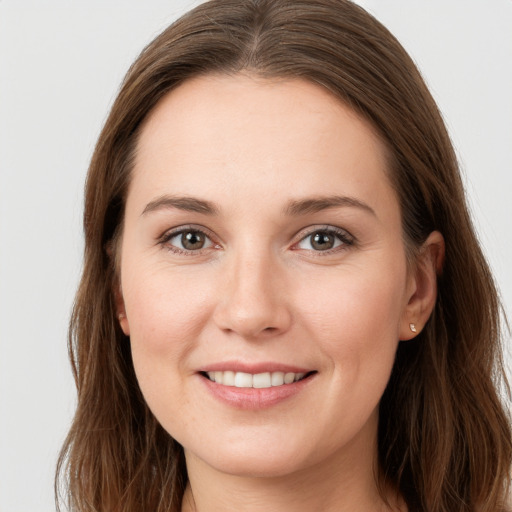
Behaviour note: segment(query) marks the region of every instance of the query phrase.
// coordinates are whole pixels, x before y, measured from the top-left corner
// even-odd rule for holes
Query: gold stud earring
[[[119,313],[118,315],[118,319],[121,320],[124,318],[125,318],[125,314],[123,313]]]
[[[416,333],[417,331],[416,327],[414,323],[410,323],[409,325],[410,329],[413,333]]]

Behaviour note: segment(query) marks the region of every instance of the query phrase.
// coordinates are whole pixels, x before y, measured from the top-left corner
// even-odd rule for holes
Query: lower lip
[[[218,384],[201,375],[200,377],[209,392],[217,399],[224,403],[233,407],[241,409],[254,410],[267,408],[278,404],[300,393],[313,379],[315,375],[311,375],[297,382],[266,388],[240,388]]]

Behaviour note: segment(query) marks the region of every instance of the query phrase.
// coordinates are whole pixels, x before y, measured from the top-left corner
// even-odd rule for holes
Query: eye
[[[181,253],[182,252],[195,252],[212,247],[214,246],[213,242],[202,230],[187,228],[185,229],[181,229],[167,234],[162,238],[161,243],[175,252]]]
[[[352,237],[345,231],[338,228],[329,227],[329,228],[318,229],[310,233],[299,241],[296,247],[305,250],[311,250],[319,252],[326,251],[352,245],[354,242]]]

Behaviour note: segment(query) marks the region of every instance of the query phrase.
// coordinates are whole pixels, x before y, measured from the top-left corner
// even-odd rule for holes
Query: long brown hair
[[[300,78],[319,84],[374,124],[392,154],[388,171],[401,205],[405,245],[411,258],[432,230],[439,230],[446,240],[446,261],[438,283],[438,300],[427,326],[414,341],[400,343],[391,379],[381,401],[378,438],[380,468],[378,482],[392,484],[405,499],[410,511],[440,512],[503,511],[512,457],[510,420],[499,399],[499,382],[506,384],[500,342],[500,304],[494,282],[476,238],[466,204],[457,161],[442,118],[415,65],[395,38],[363,9],[346,0],[213,0],[194,9],[168,28],[144,50],[129,71],[100,136],[90,165],[85,194],[85,263],[70,325],[69,350],[78,391],[78,404],[74,420],[60,457],[56,483],[57,495],[63,488],[69,507],[75,511],[164,512],[179,511],[187,477],[182,448],[160,426],[148,408],[139,390],[131,359],[129,339],[124,336],[117,323],[114,292],[116,280],[116,241],[122,228],[125,203],[139,127],[150,111],[165,94],[191,77],[207,73],[235,74],[243,70],[265,77]]]

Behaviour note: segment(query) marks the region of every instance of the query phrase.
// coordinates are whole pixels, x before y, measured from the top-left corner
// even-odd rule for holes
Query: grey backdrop
[[[118,0],[90,0],[81,3],[68,0],[0,0],[0,512],[53,511],[52,481],[56,458],[70,421],[74,405],[74,388],[67,359],[66,334],[68,318],[81,265],[82,237],[81,231],[82,187],[89,159],[101,126],[126,69],[145,44],[178,15],[197,3],[186,0]],[[445,117],[464,170],[468,194],[480,236],[500,286],[507,311],[512,307],[512,201],[512,2],[508,0],[365,0],[359,1],[395,33],[419,65]]]

